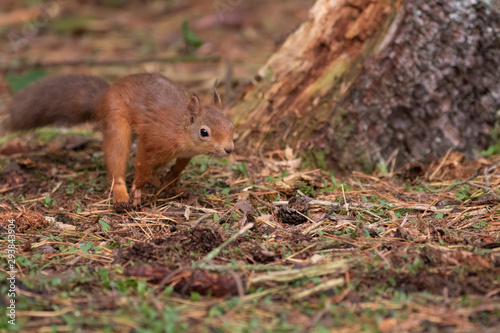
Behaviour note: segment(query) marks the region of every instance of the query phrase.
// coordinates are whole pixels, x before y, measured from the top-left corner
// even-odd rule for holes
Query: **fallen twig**
[[[344,278],[335,278],[310,288],[297,292],[292,291],[291,294],[291,299],[294,300],[300,300],[307,297],[311,296],[315,294],[320,293],[337,286],[343,285],[345,282]]]
[[[275,272],[264,275],[257,276],[249,280],[251,284],[273,281],[274,282],[288,282],[293,281],[298,279],[309,278],[336,273],[342,273],[346,271],[348,267],[346,260],[339,260],[323,265],[313,266],[305,268],[288,271],[283,271]]]
[[[205,264],[213,259],[226,247],[230,244],[234,242],[237,238],[253,227],[254,225],[253,223],[249,223],[249,224],[243,227],[236,233],[232,235],[229,239],[224,242],[219,246],[207,254],[204,258],[197,262],[193,268],[193,269],[200,268],[204,267]]]

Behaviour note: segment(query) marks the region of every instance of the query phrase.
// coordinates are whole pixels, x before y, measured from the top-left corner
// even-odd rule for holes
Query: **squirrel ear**
[[[219,94],[218,94],[216,90],[217,82],[217,80],[214,85],[214,101],[214,105],[219,108],[223,107],[222,106],[221,98]]]
[[[200,103],[199,99],[196,94],[193,93],[189,102],[187,106],[187,109],[189,112],[191,120],[191,123],[194,123],[194,119],[198,116],[201,110]]]

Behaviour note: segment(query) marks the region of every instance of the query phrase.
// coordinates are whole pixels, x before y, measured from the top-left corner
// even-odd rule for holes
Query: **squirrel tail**
[[[84,75],[69,74],[67,75],[51,76],[37,81],[15,95],[7,109],[8,119],[3,123],[4,130],[15,131],[27,130],[50,125],[74,125],[85,122],[98,120],[98,116],[96,110],[100,98],[109,85],[106,81],[97,77]]]

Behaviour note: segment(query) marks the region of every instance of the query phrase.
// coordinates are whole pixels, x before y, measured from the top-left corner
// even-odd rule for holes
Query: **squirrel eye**
[[[204,137],[208,137],[209,135],[208,131],[205,129],[201,129],[200,132],[201,136]]]

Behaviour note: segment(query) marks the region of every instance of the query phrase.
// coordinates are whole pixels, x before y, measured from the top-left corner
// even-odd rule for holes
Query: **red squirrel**
[[[103,133],[103,149],[109,179],[112,185],[114,207],[118,209],[127,209],[131,203],[136,208],[141,202],[141,192],[147,181],[158,187],[173,186],[193,156],[203,154],[220,158],[229,155],[233,150],[233,124],[221,111],[221,98],[214,88],[213,103],[202,106],[196,94],[189,97],[182,87],[159,73],[143,73],[125,76],[110,85],[98,77],[82,75],[63,75],[50,77],[39,80],[16,95],[8,108],[9,118],[6,128],[11,131],[31,129],[51,124],[72,125],[88,121],[99,122]],[[135,163],[135,179],[132,186],[130,199],[126,186],[125,175],[134,133],[138,138],[138,142]],[[166,176],[160,180],[156,174],[157,169],[175,158],[176,162]]]

